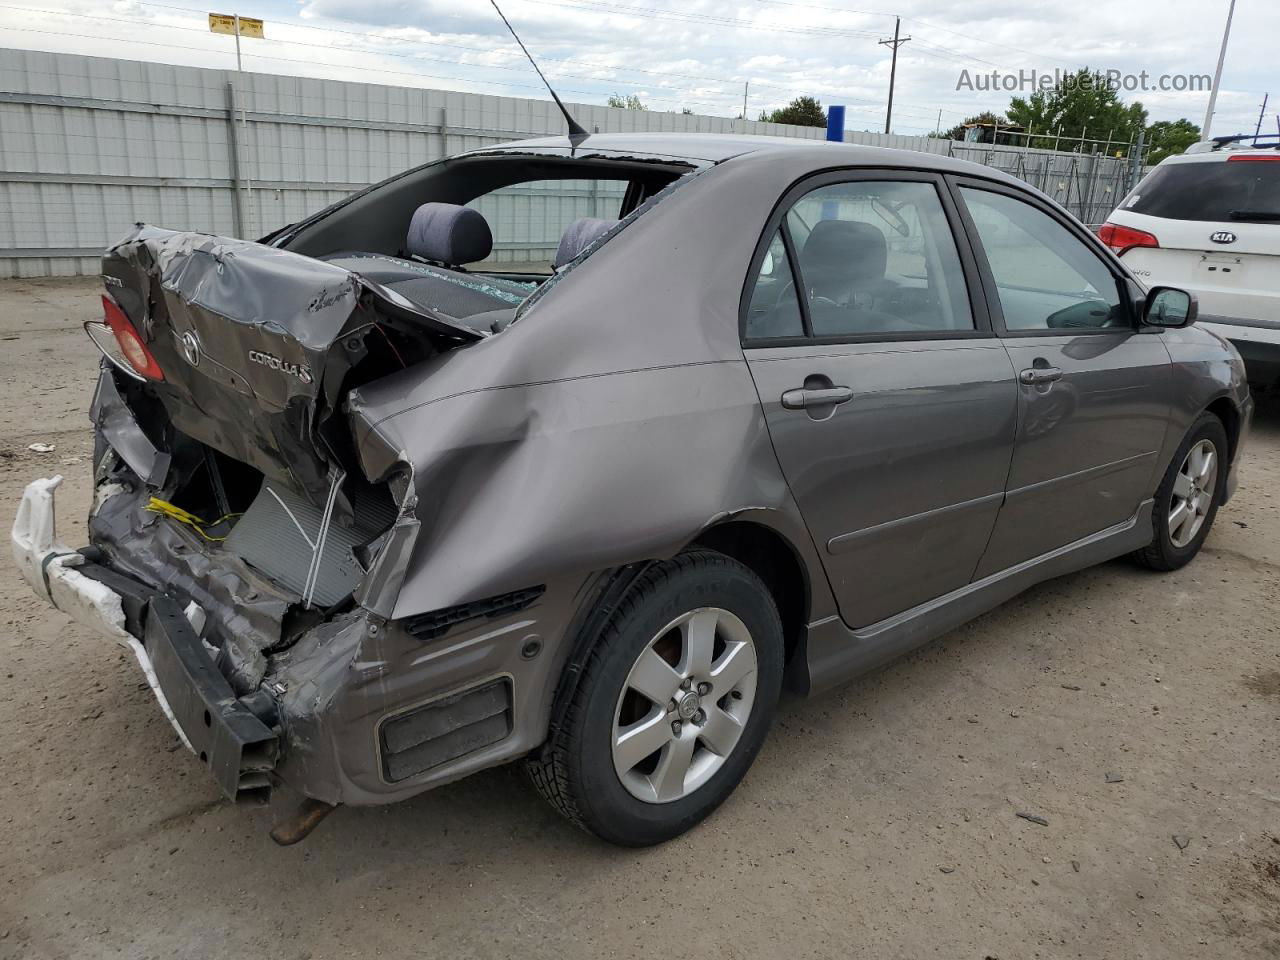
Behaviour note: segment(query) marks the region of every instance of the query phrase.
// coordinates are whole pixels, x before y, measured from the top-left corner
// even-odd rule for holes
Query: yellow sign
[[[209,25],[211,32],[236,35],[236,17],[232,15],[209,13]],[[264,39],[263,21],[259,19],[244,17],[239,17],[239,36]]]

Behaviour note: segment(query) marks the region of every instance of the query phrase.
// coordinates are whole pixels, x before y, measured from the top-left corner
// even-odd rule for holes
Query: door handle
[[[1028,385],[1037,385],[1051,383],[1060,379],[1063,375],[1063,371],[1057,367],[1049,366],[1045,367],[1033,367],[1022,370],[1019,374],[1019,382]]]
[[[780,401],[783,408],[791,410],[807,409],[817,407],[842,404],[852,399],[854,390],[846,386],[835,386],[824,388],[812,389],[804,388],[787,390],[781,396]]]

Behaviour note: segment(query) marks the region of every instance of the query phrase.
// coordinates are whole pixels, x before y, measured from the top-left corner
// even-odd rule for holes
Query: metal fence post
[[[1126,188],[1126,193],[1130,192],[1137,186],[1142,174],[1142,160],[1145,138],[1145,129],[1139,129],[1135,146],[1131,153],[1129,160],[1128,181]]]
[[[1088,226],[1092,215],[1093,200],[1099,167],[1099,154],[1094,152],[1089,155],[1089,171],[1087,177],[1087,191],[1084,195],[1079,219]]]
[[[241,167],[240,145],[237,129],[236,115],[237,111],[237,95],[234,82],[228,81],[226,85],[227,97],[227,124],[232,194],[232,218],[235,235],[244,240],[246,220]]]

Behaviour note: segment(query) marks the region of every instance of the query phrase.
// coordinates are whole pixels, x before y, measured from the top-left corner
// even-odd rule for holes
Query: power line
[[[525,68],[492,64],[481,64],[414,53],[382,50],[363,51],[350,47],[288,39],[272,38],[266,42],[305,47],[340,53],[370,52],[378,56],[391,56],[416,62],[426,61],[474,70],[498,70],[523,73]],[[415,39],[283,21],[270,21],[285,27],[353,37],[368,43],[390,41],[412,45],[438,46],[489,54],[513,55],[513,51],[437,41]],[[205,34],[205,28],[154,22],[140,18],[111,17],[74,11],[59,11],[0,3],[0,9],[123,24],[131,26],[145,25],[159,29]],[[736,85],[740,79],[635,68],[550,57],[543,58],[558,63],[575,64],[597,70],[644,73],[648,75]],[[538,85],[486,78],[447,76],[421,72],[410,72],[361,66],[387,75],[419,77],[516,89],[539,89]],[[752,84],[760,88],[789,92],[803,89],[819,95],[853,102],[878,103],[874,100],[813,88],[803,82],[787,85],[753,80]],[[556,76],[585,80],[601,86],[622,86],[644,91],[650,85],[615,77],[607,78],[555,71]],[[677,84],[654,82],[676,93],[672,96],[655,95],[659,101],[724,109],[725,104],[680,96]],[[145,0],[136,0],[140,5],[204,16],[202,12],[188,7]],[[127,38],[127,42],[210,53],[209,48]],[[262,60],[308,64],[312,61],[254,53],[247,53]],[[47,30],[12,28],[24,32],[92,39],[86,35]],[[568,92],[599,98],[605,91],[562,88]],[[920,111],[903,110],[899,113],[926,116]],[[919,105],[906,104],[920,107],[932,116],[932,109]],[[957,115],[962,111],[948,111]]]
[[[0,9],[4,9],[72,18],[76,17],[101,21],[137,25],[141,23],[154,28],[205,34],[205,29],[174,24],[152,23],[134,18],[111,17],[74,11],[59,11],[0,4]],[[495,64],[477,64],[459,60],[378,50],[377,55],[412,59],[418,61],[436,62],[475,69],[490,69],[526,73],[525,68]],[[342,52],[367,52],[328,44],[310,43],[306,41],[271,38],[268,42]],[[643,86],[637,83],[613,78],[605,79],[564,72],[556,75],[600,83],[639,87]],[[364,38],[369,40],[384,39],[377,35],[360,33],[353,31],[330,31]],[[506,52],[471,48],[481,52]],[[658,84],[675,89],[674,85]],[[724,83],[737,83],[725,79]],[[707,80],[713,80],[717,78],[701,78]]]
[[[514,51],[438,41],[415,39],[283,21],[268,21],[288,27],[358,38],[365,41],[389,41],[414,45],[440,46],[487,54],[514,55]],[[591,69],[643,73],[654,76],[696,80],[736,86],[743,79],[653,70],[543,56],[542,60],[583,66]],[[166,29],[205,34],[204,28],[150,22],[139,18],[120,18],[70,11],[60,11],[4,4],[0,4],[0,8],[73,18],[77,17],[132,25],[143,24],[160,29]],[[476,64],[458,60],[377,50],[377,55],[448,64],[474,69],[491,69],[524,73],[526,68],[489,64]],[[876,103],[880,101],[814,88],[802,82],[791,85],[765,82],[748,77],[756,87],[791,92],[803,89],[822,96],[842,98],[857,102]],[[646,86],[636,81],[616,78],[602,78],[555,70],[555,76],[580,79],[603,85],[619,85],[642,89]],[[271,38],[268,42],[338,51],[351,49],[297,40]],[[142,6],[202,15],[200,11],[186,7],[143,0],[135,0]],[[658,84],[673,90],[679,89],[675,84]],[[598,96],[599,91],[573,91]],[[500,81],[477,81],[502,85]],[[919,104],[906,104],[930,110]],[[688,101],[707,105],[705,101]]]
[[[1060,60],[1020,47],[964,33],[921,18],[902,14],[901,19],[979,43],[1022,53],[1040,60],[1065,64],[1068,61]],[[807,3],[796,0],[755,0],[763,4],[805,8],[836,13],[844,13],[893,18],[899,15],[882,11],[872,11]],[[948,48],[940,47],[954,53],[995,66],[1004,66],[958,51],[952,51]]]
[[[107,37],[100,34],[86,34],[30,28],[6,27],[7,32],[24,33],[119,43],[134,43],[148,46],[205,53],[221,54],[222,51],[164,41],[150,41],[129,37]],[[361,65],[360,71],[422,79],[434,79],[478,85],[496,86],[501,88],[543,90],[542,86],[536,84],[432,74],[413,71],[400,71]],[[316,61],[247,52],[244,57],[273,62],[299,64],[313,67],[317,66]],[[705,101],[660,97],[665,101],[720,108],[722,104]],[[564,91],[596,97],[601,95],[601,91],[591,91],[561,87]],[[339,50],[338,52],[364,52]]]
[[[775,33],[787,33],[812,36],[875,37],[871,32],[862,31],[838,30],[834,31],[823,28],[802,28],[760,24],[735,18],[666,10],[613,3],[606,0],[524,0],[524,2],[571,9],[588,10],[652,19],[663,19],[677,22],[702,23]]]
[[[373,40],[432,46],[440,46],[491,55],[500,55],[506,57],[518,57],[517,52],[499,47],[481,47],[453,42],[396,36],[391,34],[323,27],[289,20],[270,20],[269,22],[295,29],[301,29]],[[742,78],[725,78],[650,69],[541,55],[540,60],[580,66],[592,69],[602,69],[686,79],[738,84]],[[150,0],[134,0],[137,5],[186,12],[203,16],[203,11],[192,8],[154,2]],[[419,29],[414,27],[396,29]],[[296,41],[274,41],[279,42],[300,42]]]

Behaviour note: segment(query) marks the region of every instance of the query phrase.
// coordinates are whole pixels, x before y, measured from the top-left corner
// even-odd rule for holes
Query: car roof
[[[640,154],[716,162],[765,149],[792,149],[826,143],[820,140],[788,137],[736,134],[710,134],[663,132],[638,133],[596,133],[578,141],[577,148],[583,152],[604,152],[626,154]],[[514,141],[476,151],[520,149],[573,149],[576,145],[565,135]]]
[[[929,152],[829,141],[823,139],[737,134],[709,134],[666,132],[592,134],[574,144],[568,136],[556,136],[517,141],[476,149],[473,154],[497,152],[550,152],[573,151],[577,156],[607,155],[677,159],[714,163],[749,155],[762,157],[784,154],[796,162],[814,166],[881,166],[931,170],[976,176],[1027,187],[1026,183],[992,167]]]

